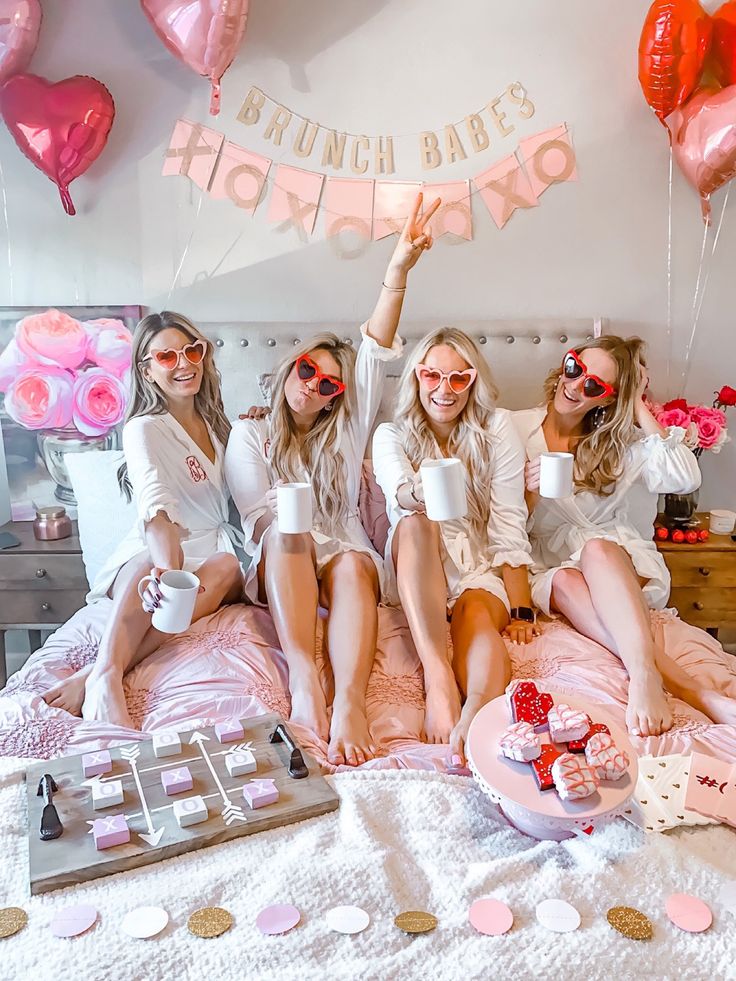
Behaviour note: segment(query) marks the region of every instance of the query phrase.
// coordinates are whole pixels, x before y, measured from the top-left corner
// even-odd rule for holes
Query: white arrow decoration
[[[196,744],[211,773],[220,794],[225,805],[221,813],[225,822],[228,826],[235,821],[247,822],[247,819],[241,807],[232,803],[225,790],[220,780],[210,759],[204,744],[209,738],[199,732],[195,732],[190,739],[190,744]]]
[[[137,767],[137,762],[140,752],[140,746],[133,746],[129,748],[123,747],[120,751],[121,757],[128,762],[134,779],[146,822],[147,834],[138,834],[140,838],[153,847],[158,845],[164,833],[165,828],[154,829],[152,818],[147,804]]]

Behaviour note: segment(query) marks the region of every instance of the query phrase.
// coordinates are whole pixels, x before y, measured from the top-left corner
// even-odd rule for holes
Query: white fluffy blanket
[[[27,760],[0,760],[0,810],[4,830],[0,882],[2,905],[22,905],[30,915],[25,931],[1,942],[0,977],[65,981],[183,981],[358,979],[445,981],[494,978],[627,979],[734,979],[734,915],[718,909],[720,885],[736,876],[734,832],[723,826],[688,829],[648,836],[620,820],[584,840],[539,843],[513,830],[470,780],[425,772],[365,771],[330,777],[342,800],[336,813],[198,852],[144,869],[38,897],[28,895],[26,810],[22,777]],[[714,926],[704,936],[682,933],[667,920],[663,904],[671,892],[691,892],[709,902],[715,913]],[[485,895],[502,899],[514,910],[513,931],[501,938],[478,936],[468,922],[469,904]],[[73,940],[54,939],[47,928],[56,910],[81,903],[97,906],[101,917],[90,933]],[[131,940],[120,932],[120,922],[127,911],[141,905],[162,905],[172,918],[163,934],[151,940]],[[577,933],[550,934],[535,921],[535,904],[548,897],[566,898],[579,909],[583,921]],[[635,905],[654,921],[654,940],[640,943],[620,936],[606,923],[605,912],[613,905]],[[191,911],[206,905],[223,905],[236,917],[232,931],[216,940],[199,940],[185,926]],[[293,902],[302,912],[302,923],[287,936],[262,937],[253,923],[266,904]],[[371,925],[357,937],[330,933],[324,918],[328,908],[355,903],[370,912]],[[429,910],[439,918],[436,932],[411,939],[393,926],[394,915],[406,909]]]

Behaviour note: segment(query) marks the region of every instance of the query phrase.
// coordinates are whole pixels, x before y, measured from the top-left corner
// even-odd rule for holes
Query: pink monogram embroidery
[[[194,455],[187,457],[186,462],[189,468],[190,474],[194,482],[200,482],[207,479],[207,476],[201,464],[197,458]]]

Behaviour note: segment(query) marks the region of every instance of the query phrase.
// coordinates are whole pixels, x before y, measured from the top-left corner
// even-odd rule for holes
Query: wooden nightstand
[[[83,606],[88,586],[83,564],[80,544],[75,521],[72,536],[63,540],[44,542],[35,539],[31,522],[14,522],[3,526],[3,531],[8,531],[20,539],[21,545],[0,552],[0,688],[6,684],[6,668],[4,634],[7,629],[24,629],[29,631],[32,651],[40,647],[40,631],[58,627]]]
[[[669,604],[676,607],[682,619],[689,623],[706,629],[715,637],[720,627],[736,627],[736,542],[732,541],[730,535],[713,535],[707,541],[691,545],[674,543],[670,541],[657,542],[657,547],[663,555],[672,577],[672,585]],[[698,514],[702,528],[708,528],[709,514]]]

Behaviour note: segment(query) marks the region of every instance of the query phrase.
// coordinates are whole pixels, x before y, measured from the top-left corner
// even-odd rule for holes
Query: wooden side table
[[[681,618],[691,624],[704,628],[716,638],[719,628],[736,627],[736,542],[732,541],[730,535],[711,536],[708,541],[691,545],[686,543],[679,544],[669,541],[657,542],[657,546],[664,558],[673,578],[669,604],[676,607]],[[708,528],[709,516],[701,513],[696,516],[700,519],[702,528]]]
[[[13,522],[2,527],[20,539],[21,545],[0,552],[0,689],[7,681],[5,631],[9,629],[29,630],[32,651],[38,648],[41,642],[41,631],[58,627],[83,606],[88,588],[76,523],[71,537],[58,541],[43,542],[35,539],[31,522]]]

